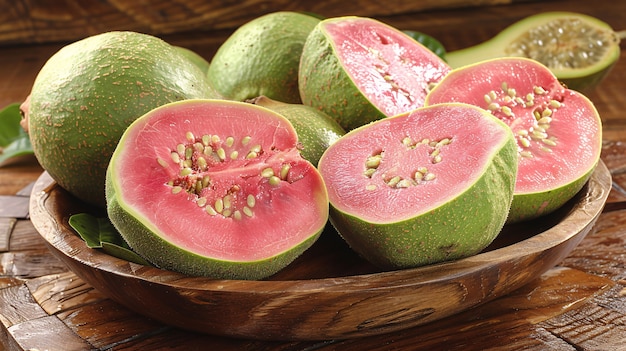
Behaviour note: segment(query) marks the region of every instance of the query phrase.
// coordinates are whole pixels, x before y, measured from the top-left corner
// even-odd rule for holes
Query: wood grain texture
[[[526,1],[485,7],[474,7],[389,15],[375,17],[398,28],[420,31],[439,39],[448,50],[454,50],[477,44],[492,37],[507,26],[527,16],[543,11],[565,10],[585,13],[603,20],[617,30],[626,29],[626,1],[612,2],[602,0],[598,2],[558,0],[537,2]],[[24,101],[28,94],[38,72],[50,56],[60,49],[66,41],[39,45],[16,45],[0,47],[0,106],[5,106],[11,103]],[[606,140],[626,140],[626,122],[622,115],[626,108],[626,99],[622,93],[626,79],[626,59],[622,56],[609,75],[594,91],[587,95],[593,101],[603,121],[603,133]],[[191,32],[164,34],[159,36],[173,44],[190,48],[210,61],[219,46],[232,32],[231,28],[214,30],[204,29]],[[22,179],[13,179],[9,182],[20,182]],[[626,41],[622,41],[621,48],[626,47]],[[0,190],[7,185],[0,183]],[[15,167],[24,166],[23,162]],[[108,26],[106,30],[114,29]]]
[[[167,326],[141,316],[107,298],[73,273],[47,249],[29,220],[19,220],[0,229],[4,242],[0,251],[0,343],[8,350],[46,349],[67,351],[92,349],[141,350],[155,349],[186,350],[368,350],[376,351],[409,349],[424,350],[438,349],[471,351],[476,350],[622,350],[626,336],[626,276],[626,193],[618,188],[626,189],[626,134],[624,84],[626,80],[626,60],[622,57],[606,80],[589,96],[600,112],[604,125],[605,146],[602,157],[610,170],[616,187],[611,191],[607,204],[594,229],[559,265],[521,288],[489,303],[432,323],[382,335],[345,340],[295,341],[255,341],[211,336],[189,332]],[[40,66],[71,37],[61,39],[68,29],[76,36],[82,36],[90,30],[121,28],[129,18],[110,16],[109,7],[112,2],[88,0],[80,3],[100,9],[103,19],[100,24],[66,19],[72,17],[61,11],[43,11],[43,2],[23,0],[12,2],[0,0],[4,10],[0,17],[0,36],[15,33],[27,34],[22,37],[13,37],[8,44],[0,44],[0,106],[25,99]],[[604,20],[617,29],[625,29],[626,1],[553,0],[537,2],[516,2],[485,7],[437,9],[387,15],[377,17],[400,28],[418,30],[435,36],[449,49],[462,48],[487,39],[516,20],[540,11],[564,9],[586,13]],[[193,49],[209,59],[232,30],[226,26],[221,29],[204,29],[162,35],[170,42]],[[14,195],[29,185],[42,173],[36,162],[26,160],[0,169],[0,195]],[[38,26],[14,19],[25,11],[24,6],[41,9],[33,12],[43,21]],[[38,40],[34,29],[51,39],[64,41],[39,45],[16,45],[19,40]],[[77,10],[75,16],[89,17]],[[122,292],[129,293],[122,285]]]
[[[23,159],[17,163],[13,163],[0,167],[0,174],[8,174],[14,172],[17,174],[22,174],[24,176],[9,178],[0,183],[0,194],[6,194],[6,196],[14,196],[17,194],[15,189],[22,189],[28,186],[32,181],[32,176],[37,177],[42,172],[42,168],[39,165],[34,157],[30,157],[27,159]]]
[[[326,16],[354,15],[369,16],[387,16],[397,14],[448,8],[473,7],[511,3],[511,0],[435,0],[413,1],[389,0],[384,2],[374,1],[343,1],[339,0],[319,1],[289,1],[285,0],[273,1],[248,0],[244,1],[176,0],[127,1],[123,0],[48,1],[34,0],[0,0],[0,8],[4,9],[0,17],[0,45],[44,43],[49,42],[71,41],[108,30],[132,30],[157,35],[196,31],[202,31],[235,28],[261,15],[280,10],[310,12]]]

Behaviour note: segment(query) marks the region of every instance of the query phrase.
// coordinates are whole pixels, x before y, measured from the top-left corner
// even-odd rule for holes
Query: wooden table
[[[43,171],[33,158],[22,159],[0,168],[0,319],[2,323],[0,341],[7,350],[146,350],[150,349],[187,350],[426,350],[626,350],[626,210],[626,193],[618,188],[626,188],[626,96],[626,59],[622,57],[608,78],[589,96],[600,112],[604,125],[605,145],[602,158],[611,170],[616,185],[594,230],[566,259],[535,281],[506,296],[461,314],[420,327],[374,337],[349,340],[331,340],[315,342],[269,342],[238,340],[191,333],[160,324],[133,313],[108,299],[78,278],[50,253],[28,219],[27,204],[30,185]],[[450,50],[474,44],[490,37],[509,24],[527,15],[546,10],[567,10],[583,12],[602,19],[617,29],[626,29],[626,2],[581,1],[522,2],[503,5],[378,17],[399,28],[418,30],[436,37]],[[24,100],[39,68],[63,43],[0,47],[0,106]],[[192,48],[209,59],[231,30],[226,29],[210,33],[175,34],[164,37],[167,41]]]

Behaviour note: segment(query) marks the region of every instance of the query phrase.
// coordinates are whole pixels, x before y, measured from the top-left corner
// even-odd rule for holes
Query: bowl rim
[[[62,216],[53,217],[54,206],[69,206],[62,201],[68,197],[55,198],[46,203],[61,188],[44,173],[33,187],[31,198],[31,220],[49,248],[79,277],[111,299],[140,314],[166,324],[201,333],[258,340],[310,340],[347,339],[381,334],[417,326],[457,314],[505,295],[543,274],[567,256],[592,229],[602,212],[612,186],[611,173],[601,161],[579,193],[555,216],[546,221],[536,222],[540,227],[513,243],[463,259],[410,269],[333,277],[295,280],[218,280],[205,277],[195,277],[129,262],[88,247],[68,224],[67,208],[55,208]],[[162,297],[169,300],[164,307]]]
[[[264,286],[270,287],[280,282],[283,290],[303,291],[312,287],[319,289],[323,287],[329,289],[334,287],[336,292],[357,285],[362,289],[380,288],[389,289],[393,286],[377,286],[370,281],[372,277],[397,279],[405,284],[410,280],[414,284],[425,284],[462,275],[468,270],[474,270],[490,266],[495,261],[501,261],[519,256],[520,248],[524,248],[524,256],[538,253],[569,240],[581,232],[601,214],[611,187],[611,178],[609,170],[601,160],[593,171],[588,181],[582,189],[581,203],[576,203],[560,222],[540,233],[512,244],[457,260],[413,268],[335,277],[287,280],[243,280],[217,279],[191,276],[158,268],[139,265],[92,249],[86,250],[74,250],[72,245],[63,244],[68,241],[74,245],[76,240],[85,243],[76,235],[70,236],[59,224],[54,228],[46,228],[37,217],[51,215],[47,210],[46,203],[53,189],[58,186],[46,172],[41,175],[33,189],[31,200],[31,212],[34,212],[34,225],[45,241],[67,256],[84,264],[111,273],[143,280],[155,284],[165,284],[183,289],[204,287],[207,291],[212,287],[219,287],[220,291],[231,291],[246,290],[253,286],[258,289]],[[599,189],[588,184],[592,182],[600,185],[600,193],[590,194]],[[441,271],[455,273],[451,275],[440,276]],[[154,279],[160,275],[167,275],[167,279]],[[116,264],[125,261],[127,265]],[[565,227],[572,227],[567,230],[561,230]]]

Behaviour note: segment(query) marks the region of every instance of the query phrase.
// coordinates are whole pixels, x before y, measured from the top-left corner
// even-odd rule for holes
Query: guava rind
[[[597,164],[595,164],[589,171],[578,179],[558,188],[543,192],[529,193],[518,193],[514,195],[514,199],[511,206],[507,223],[510,224],[528,221],[551,213],[559,209],[579,192],[587,182],[595,169]]]
[[[342,67],[340,61],[334,53],[334,49],[331,43],[318,25],[309,35],[305,44],[299,66],[299,90],[302,103],[319,109],[330,115],[346,130],[350,130],[367,123],[386,117],[385,114],[368,101],[363,95]]]
[[[131,240],[133,251],[142,252],[144,257],[159,268],[183,273],[192,276],[204,276],[219,279],[259,280],[270,276],[283,269],[315,243],[321,234],[323,228],[292,249],[263,260],[243,262],[236,262],[210,258],[196,254],[173,244],[154,234],[153,230],[132,215],[116,198],[114,190],[108,190],[109,196],[107,211],[109,216],[114,222],[116,229],[121,233],[126,233],[124,237]]]
[[[303,157],[315,165],[317,165],[322,154],[328,147],[345,134],[343,128],[332,118],[322,111],[306,105],[283,103],[264,96],[260,96],[252,100],[254,104],[268,108],[286,117],[292,124],[296,130],[301,147],[300,151]]]
[[[447,52],[445,58],[450,65],[455,68],[493,58],[509,56],[504,50],[510,42],[528,31],[559,18],[570,18],[582,21],[589,25],[613,34],[613,29],[606,23],[594,17],[578,13],[563,11],[549,11],[526,17],[512,24],[487,41],[473,46],[453,51]],[[556,77],[571,89],[583,92],[589,92],[599,84],[610,71],[617,61],[621,53],[618,36],[614,35],[615,39],[611,47],[606,53],[604,58],[595,64],[586,68],[568,69],[561,69],[549,67]],[[535,60],[540,58],[528,57]]]
[[[69,44],[50,57],[38,74],[32,87],[28,105],[29,134],[36,157],[41,165],[59,185],[81,200],[100,207],[105,207],[104,183],[107,164],[120,136],[131,122],[152,108],[168,102],[191,98],[205,98],[212,97],[211,89],[202,71],[183,57],[174,47],[158,38],[134,32],[106,32]]]
[[[517,182],[526,185],[516,187],[507,223],[513,223],[531,220],[551,213],[566,203],[584,186],[599,162],[602,146],[602,122],[594,104],[582,93],[562,86],[555,75],[544,65],[532,59],[517,57],[502,57],[481,61],[454,69],[429,94],[426,99],[426,105],[453,102],[469,103],[488,110],[490,104],[485,97],[490,91],[500,91],[502,82],[515,89],[518,95],[523,97],[532,92],[536,86],[545,88],[545,100],[526,106],[513,101],[511,107],[512,115],[505,115],[501,111],[492,112],[500,118],[507,120],[517,138],[520,163]],[[548,107],[554,111],[548,116],[552,119],[546,132],[556,135],[556,145],[551,146],[544,154],[542,140],[530,139],[530,146],[523,145],[520,139],[527,138],[520,133],[529,120],[537,122],[532,111]],[[551,107],[548,99],[553,96],[562,100],[563,108]],[[523,150],[540,151],[532,157],[523,157]],[[543,169],[538,166],[532,167],[533,162],[541,162],[549,165],[550,169]]]
[[[241,101],[264,95],[273,99],[289,103],[301,103],[300,96],[297,88],[298,70],[300,57],[305,40],[310,32],[320,20],[312,16],[302,13],[286,11],[280,11],[264,15],[242,25],[220,46],[211,61],[211,65],[207,72],[208,77],[216,91],[226,99]]]
[[[453,198],[445,199],[435,199],[407,218],[396,220],[370,220],[356,210],[350,210],[333,196],[329,196],[330,206],[330,221],[351,248],[373,264],[384,269],[408,268],[457,259],[478,253],[491,243],[503,228],[513,196],[517,167],[517,152],[513,134],[505,124],[481,110],[469,105],[452,103],[426,107],[371,123],[348,132],[345,137],[329,147],[320,160],[319,168],[326,182],[329,194],[334,192],[336,176],[359,178],[360,174],[345,174],[346,170],[337,170],[333,166],[340,163],[335,155],[343,154],[342,143],[355,143],[349,138],[359,132],[371,138],[371,130],[388,123],[405,124],[412,114],[430,113],[429,111],[442,111],[448,108],[480,114],[484,120],[495,125],[504,137],[495,142],[488,163],[468,166],[482,167],[482,174]],[[398,203],[397,198],[383,199],[371,198],[373,202],[384,202],[378,207],[395,208],[414,205]],[[401,138],[405,135],[394,135],[382,140],[370,140],[374,145],[381,145],[394,139]],[[443,130],[455,121],[440,121]],[[352,193],[355,198],[361,195]]]
[[[260,106],[235,101],[190,99],[164,105],[150,111],[133,122],[123,134],[108,166],[106,182],[107,212],[112,223],[133,250],[149,262],[160,268],[195,276],[205,276],[218,279],[263,279],[282,269],[308,249],[318,238],[326,225],[328,214],[328,201],[323,179],[314,166],[300,156],[296,149],[297,135],[290,122],[279,114]],[[206,189],[211,193],[238,184],[245,189],[258,183],[243,184],[253,173],[270,165],[272,157],[291,163],[298,170],[292,183],[286,187],[296,186],[296,190],[284,190],[258,196],[253,215],[239,219],[223,218],[219,214],[209,215],[192,194],[173,193],[167,183],[180,165],[173,163],[174,171],[156,161],[165,154],[170,155],[170,146],[157,144],[162,141],[166,144],[179,142],[181,130],[238,136],[232,131],[238,130],[245,134],[260,130],[270,139],[263,142],[266,158],[244,161],[245,155],[237,160],[232,172],[210,174],[212,179],[222,179],[229,184],[213,184]],[[225,245],[218,239],[210,239],[218,230],[227,237],[234,237],[233,242]],[[244,239],[246,254],[237,249]],[[137,177],[142,183],[127,189],[129,183],[137,182]],[[262,247],[250,248],[251,243],[262,243]],[[251,166],[252,173],[244,170]],[[225,168],[219,168],[218,172],[225,172]],[[293,197],[293,191],[300,192]]]
[[[304,45],[299,68],[298,87],[302,103],[324,111],[333,118],[347,131],[382,118],[419,107],[423,105],[423,99],[430,83],[429,79],[439,80],[449,69],[448,65],[437,55],[402,31],[371,18],[352,16],[323,19],[310,33]],[[351,51],[350,47],[345,49],[341,40],[336,44],[328,27],[345,25],[361,29],[367,25],[378,30],[362,30],[372,36],[378,36],[379,40],[389,40],[395,45],[407,45],[402,55],[420,54],[418,65],[423,65],[428,68],[420,67],[419,73],[411,72],[411,78],[401,77],[412,100],[406,108],[404,103],[388,102],[388,98],[380,98],[386,94],[392,95],[397,94],[388,83],[383,83],[381,87],[378,81],[382,79],[380,72],[375,71],[373,76],[353,78],[346,68],[352,63],[342,62],[338,51]],[[368,97],[370,93],[377,95],[377,99],[397,110],[403,107],[404,111],[387,113],[384,108]],[[387,57],[388,65],[407,66],[399,57]],[[377,86],[366,93],[359,88],[357,81]],[[360,63],[365,60],[372,60],[363,57],[353,60]],[[421,85],[418,92],[412,85]],[[389,35],[386,39],[379,39],[383,35]],[[373,62],[370,70],[374,70]],[[381,43],[381,47],[388,45]]]

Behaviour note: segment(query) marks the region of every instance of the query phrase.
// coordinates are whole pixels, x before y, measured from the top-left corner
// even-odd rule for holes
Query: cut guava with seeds
[[[503,228],[513,196],[517,167],[517,154],[513,133],[505,124],[482,109],[467,104],[451,103],[423,107],[398,115],[386,118],[352,130],[328,148],[321,158],[318,166],[327,187],[330,205],[330,221],[351,248],[373,264],[385,269],[407,268],[462,258],[478,253],[491,243]]]
[[[108,166],[106,182],[107,212],[112,223],[135,252],[157,267],[195,276],[229,279],[263,279],[284,268],[314,243],[327,223],[329,206],[326,190],[320,174],[311,163],[302,158],[297,148],[297,135],[289,121],[271,110],[247,103],[222,100],[187,100],[167,104],[150,111],[132,123],[122,136]]]
[[[617,61],[620,55],[620,37],[608,24],[592,16],[566,11],[542,12],[541,13],[527,17],[509,26],[492,38],[480,44],[447,53],[445,57],[448,63],[454,68],[497,57],[526,57],[540,62],[552,70],[558,79],[565,83],[569,88],[585,92],[589,91],[600,83]]]
[[[429,49],[398,29],[371,18],[351,16],[324,19],[312,31],[305,42],[300,63],[298,84],[302,103],[320,109],[335,119],[347,131],[375,120],[399,114],[423,106],[424,99],[430,87],[441,79],[451,69],[444,61]]]
[[[519,167],[514,199],[510,211],[509,223],[532,219],[551,213],[573,197],[584,185],[599,162],[602,145],[602,129],[600,116],[592,102],[581,93],[564,87],[547,67],[534,60],[523,58],[497,58],[454,69],[426,97],[426,105],[448,102],[460,102],[472,104],[485,109],[508,124],[515,135],[518,151]]]

